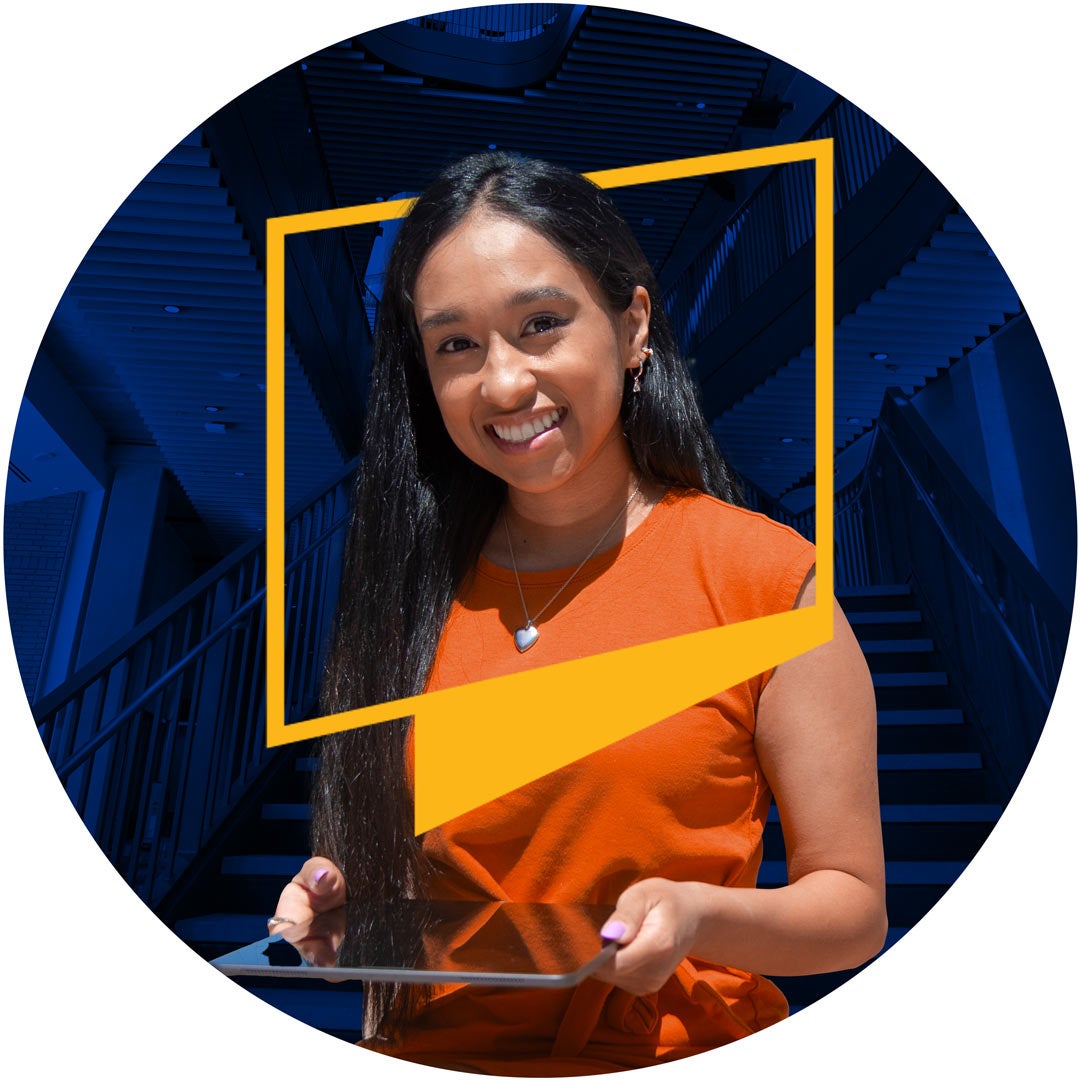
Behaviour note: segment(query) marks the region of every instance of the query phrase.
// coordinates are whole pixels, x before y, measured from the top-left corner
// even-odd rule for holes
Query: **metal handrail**
[[[1069,626],[1069,610],[905,397],[895,390],[889,392],[877,424],[881,434],[867,464],[868,485],[863,527],[869,548],[876,549],[878,582],[905,581],[911,585],[924,619],[938,644],[953,692],[980,736],[980,746],[1004,797],[1014,790],[1039,738],[1062,666]]]
[[[160,903],[182,878],[186,869],[269,764],[275,752],[266,747],[264,654],[265,582],[263,542],[258,538],[222,563],[42,701],[36,710],[40,732],[66,791],[93,835],[126,881],[151,904]],[[315,498],[290,516],[287,525],[286,719],[301,719],[316,701],[323,652],[334,608],[350,494],[349,474],[343,474]]]
[[[935,499],[920,481],[899,446],[895,435],[888,426],[879,422],[878,427],[898,463],[923,504],[927,513],[973,588],[984,598],[987,611],[1032,682],[1044,706],[1049,709],[1052,698],[1052,690],[1046,686],[1001,612],[998,599],[991,595],[983,580],[964,553],[935,506]]]
[[[175,616],[177,612],[204,593],[264,546],[262,535],[258,535],[226,556],[188,586],[163,604],[124,635],[93,657],[60,684],[33,703],[32,710],[39,725],[105,668],[130,651],[131,647]],[[349,480],[355,472],[357,462],[353,459],[337,474],[327,486],[286,513],[287,528],[300,519],[306,509]]]

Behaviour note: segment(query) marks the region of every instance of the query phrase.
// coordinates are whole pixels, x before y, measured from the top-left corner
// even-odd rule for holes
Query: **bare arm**
[[[634,884],[623,893],[606,935],[626,943],[601,976],[636,994],[658,989],[686,955],[765,974],[798,975],[854,967],[872,957],[882,946],[886,929],[884,872],[877,788],[875,701],[870,676],[856,640],[840,609],[836,606],[833,640],[778,667],[759,700],[755,745],[779,809],[787,853],[789,885],[775,889],[744,889],[652,879]],[[815,590],[811,576],[795,606],[813,605]]]

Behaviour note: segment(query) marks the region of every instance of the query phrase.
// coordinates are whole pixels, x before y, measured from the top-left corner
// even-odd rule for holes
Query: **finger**
[[[287,927],[309,923],[316,913],[312,905],[312,897],[308,890],[293,880],[285,886],[280,895],[273,918],[268,921],[268,927],[271,933],[282,933]]]
[[[600,936],[607,941],[615,941],[625,946],[635,938],[647,914],[651,904],[647,891],[641,887],[645,883],[638,883],[623,891],[617,902],[615,910],[600,930]]]
[[[315,913],[331,910],[344,904],[346,897],[346,889],[344,877],[338,867],[328,859],[318,856],[307,860],[297,875],[293,878],[293,882],[305,890],[310,898],[310,906]]]
[[[609,982],[635,995],[640,995],[656,991],[667,981],[679,959],[671,949],[663,946],[657,947],[646,927],[633,941],[621,947],[595,975],[602,981]]]
[[[343,876],[336,866],[328,859],[316,857],[306,861],[301,869],[285,887],[280,895],[273,918],[267,922],[270,933],[280,933],[290,925],[306,924],[318,914],[338,908],[344,903],[346,890]]]

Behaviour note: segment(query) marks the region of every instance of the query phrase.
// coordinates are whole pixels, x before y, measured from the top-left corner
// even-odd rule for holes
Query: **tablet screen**
[[[583,980],[613,955],[617,945],[602,941],[598,931],[613,910],[609,905],[450,901],[398,901],[380,922],[380,933],[361,935],[348,906],[323,914],[308,924],[278,924],[276,934],[213,960],[213,964],[229,976],[254,975],[428,983],[480,983],[516,986],[571,986]]]

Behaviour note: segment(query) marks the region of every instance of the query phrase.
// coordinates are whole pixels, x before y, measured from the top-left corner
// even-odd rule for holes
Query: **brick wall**
[[[6,506],[5,511],[4,536],[4,557],[8,611],[19,668],[28,698],[32,701],[44,657],[54,609],[78,509],[79,496],[77,492]]]

